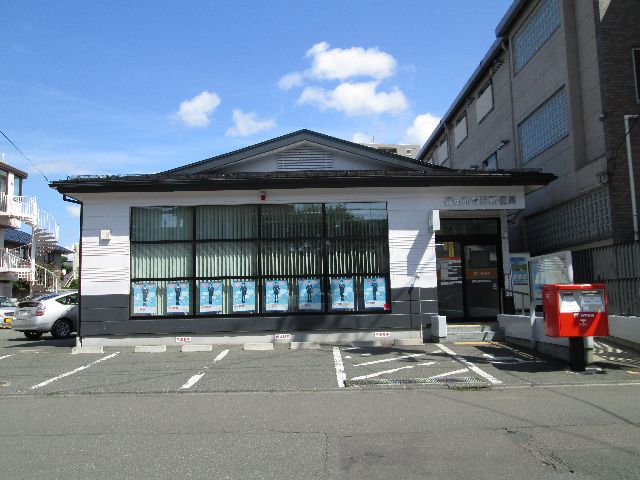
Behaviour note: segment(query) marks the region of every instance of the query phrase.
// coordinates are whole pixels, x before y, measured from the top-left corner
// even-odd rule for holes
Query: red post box
[[[545,320],[545,334],[550,337],[572,337],[609,336],[608,321],[608,303],[604,284],[551,284],[544,285],[542,295]]]

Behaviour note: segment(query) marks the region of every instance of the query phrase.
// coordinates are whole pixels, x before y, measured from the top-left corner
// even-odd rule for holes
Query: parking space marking
[[[114,357],[120,353],[116,352],[112,354],[97,360],[89,364],[75,369],[69,372],[67,372],[56,377],[47,380],[39,384],[32,386],[31,389],[32,390],[42,387],[62,378],[69,376],[78,372],[86,369],[96,364]]]
[[[354,367],[359,366],[365,366],[374,364],[390,362],[395,361],[412,358],[427,355],[424,353],[420,353],[416,354],[405,355],[398,357],[379,360],[372,361],[353,365]]]
[[[491,354],[486,353],[482,355],[487,358],[491,364],[511,364],[534,363],[542,363],[542,361],[534,359],[529,359],[525,360],[521,358],[510,356],[503,356],[497,357]]]
[[[367,379],[377,377],[385,374],[394,373],[398,371],[415,368],[416,365],[412,365],[410,366],[406,366],[379,372],[376,372],[371,374],[354,377],[350,381],[355,381]],[[435,362],[426,362],[418,365],[424,366],[428,366],[437,363]]]
[[[12,354],[8,354],[10,355],[5,355],[0,357],[0,360],[7,358],[12,356]]]
[[[461,363],[466,366],[470,370],[484,378],[493,384],[502,384],[502,382],[483,370],[476,366],[476,365],[457,354],[447,347],[441,344],[438,344],[438,348],[439,348],[457,361]]]
[[[180,390],[185,390],[190,388],[194,385],[204,376],[206,372],[201,372],[191,377],[185,384],[180,387]],[[213,361],[213,365],[222,360],[230,351],[227,349],[218,354]],[[205,370],[209,368],[210,367],[205,367]]]
[[[338,386],[340,388],[344,388],[345,384],[346,376],[339,347],[333,347],[333,354],[337,380]]]
[[[469,370],[468,368],[465,368],[461,369],[436,375],[427,378],[431,379],[434,379],[441,378],[462,373],[468,372]]]

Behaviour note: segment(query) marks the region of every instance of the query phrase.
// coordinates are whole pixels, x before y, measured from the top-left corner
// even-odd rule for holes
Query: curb
[[[104,352],[103,347],[101,346],[86,346],[84,347],[72,347],[72,349],[71,353],[74,354],[103,354]]]
[[[180,351],[184,353],[189,352],[211,352],[214,346],[205,344],[202,345],[194,344],[192,345],[181,345],[180,350]]]
[[[135,346],[134,349],[134,353],[159,353],[166,352],[166,345],[150,345],[148,346]]]
[[[273,343],[245,343],[243,346],[243,350],[253,350],[258,351],[271,350],[275,349]]]

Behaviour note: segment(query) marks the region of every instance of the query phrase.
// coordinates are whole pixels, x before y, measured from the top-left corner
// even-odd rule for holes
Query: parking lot
[[[464,342],[401,347],[392,346],[386,347],[335,345],[323,345],[316,349],[292,350],[286,345],[276,345],[273,351],[247,351],[239,347],[214,347],[212,352],[181,353],[176,346],[163,353],[134,353],[132,347],[108,348],[101,354],[70,354],[76,339],[55,340],[48,336],[36,341],[27,340],[18,332],[0,330],[0,396],[105,393],[168,393],[313,391],[372,388],[453,388],[472,389],[567,385],[622,384],[640,383],[640,356],[632,351],[597,341],[597,361],[582,373],[571,372],[565,363],[538,356],[507,344],[495,342]]]

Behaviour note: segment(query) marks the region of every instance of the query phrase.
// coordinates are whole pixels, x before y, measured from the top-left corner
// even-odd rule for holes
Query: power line
[[[46,176],[27,156],[2,130],[0,130],[0,133],[30,164],[44,177],[48,184],[50,182],[48,178]]]

